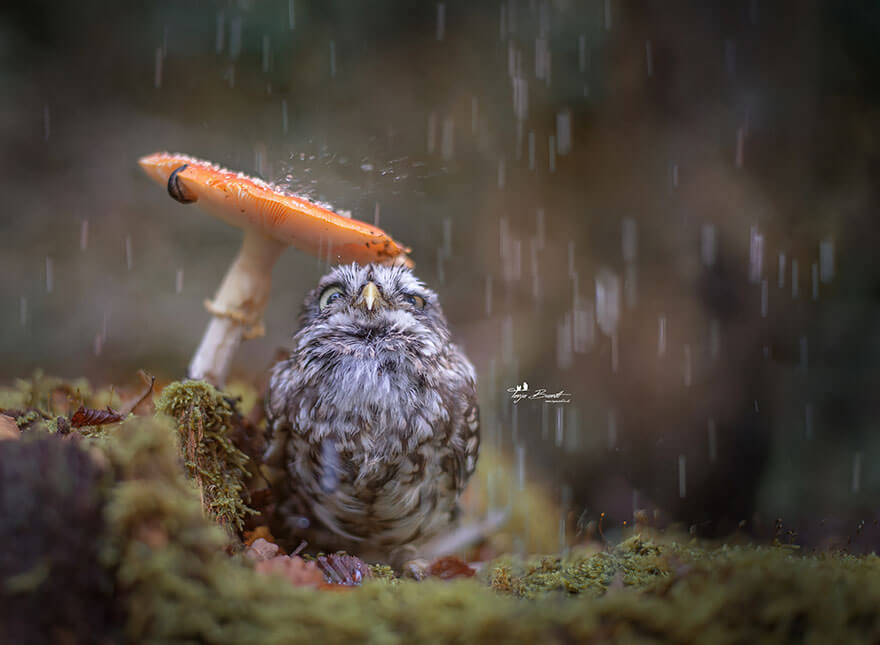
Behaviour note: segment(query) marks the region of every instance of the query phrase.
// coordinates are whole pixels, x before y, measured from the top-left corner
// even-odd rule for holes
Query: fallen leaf
[[[21,435],[21,432],[13,417],[8,416],[4,414],[0,414],[0,441],[5,440],[12,440],[19,439]]]
[[[279,545],[270,542],[263,538],[256,538],[248,548],[244,555],[258,562],[269,560],[275,557],[279,554]]]
[[[456,556],[447,556],[435,560],[428,568],[427,573],[431,576],[446,580],[461,577],[473,577],[477,571],[465,562]]]
[[[256,571],[263,574],[277,574],[283,576],[292,584],[296,586],[305,586],[322,587],[325,583],[324,576],[315,562],[308,562],[298,556],[279,555],[269,559],[257,562],[255,566]]]
[[[117,413],[108,407],[107,411],[88,408],[81,406],[71,417],[70,422],[73,427],[94,426],[115,423],[123,420],[123,416]]]
[[[270,531],[268,526],[261,525],[250,531],[246,531],[244,534],[244,544],[247,546],[251,546],[256,540],[261,539],[274,544],[275,540]]]

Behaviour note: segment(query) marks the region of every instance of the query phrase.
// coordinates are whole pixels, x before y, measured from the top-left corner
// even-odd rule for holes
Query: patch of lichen
[[[231,425],[234,414],[232,406],[222,393],[204,381],[174,382],[165,387],[155,403],[157,411],[173,418],[176,422],[180,449],[184,456],[188,474],[197,482],[205,509],[222,525],[231,530],[241,531],[246,516],[253,511],[246,504],[247,493],[244,482],[248,476],[248,457],[234,445],[230,438]]]
[[[525,565],[491,565],[486,579],[417,582],[401,579],[389,585],[387,575],[342,593],[294,587],[281,577],[259,575],[244,558],[225,555],[223,533],[202,515],[195,488],[182,476],[171,431],[156,421],[131,419],[123,424],[109,443],[109,456],[119,480],[108,502],[108,563],[118,567],[118,586],[127,609],[126,636],[132,642],[275,643],[307,641],[337,643],[472,642],[476,643],[593,642],[874,642],[880,633],[880,621],[875,610],[880,598],[880,564],[875,556],[860,558],[836,554],[803,557],[789,549],[745,547],[707,549],[698,545],[655,542],[636,536],[605,552],[568,558],[538,558]]]
[[[880,636],[880,558],[833,553],[806,555],[785,547],[715,546],[636,536],[598,553],[574,550],[565,558],[549,556],[518,560],[510,558],[487,565],[479,578],[420,582],[392,578],[387,567],[372,567],[375,578],[357,589],[338,592],[293,587],[285,578],[258,574],[246,558],[227,555],[228,535],[203,514],[197,487],[184,474],[179,453],[179,428],[163,417],[131,417],[93,446],[101,449],[101,471],[111,473],[111,484],[102,479],[103,528],[73,522],[59,541],[87,538],[100,546],[100,561],[76,561],[82,567],[100,567],[114,576],[114,592],[127,642],[149,643],[422,642],[683,642],[706,643],[781,642],[876,642]],[[62,442],[52,437],[34,440]]]

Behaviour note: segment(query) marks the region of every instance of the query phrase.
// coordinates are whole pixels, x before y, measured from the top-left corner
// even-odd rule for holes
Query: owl
[[[452,341],[438,299],[406,266],[352,265],[335,266],[306,297],[291,355],[273,366],[266,400],[269,440],[264,466],[277,504],[271,526],[274,535],[292,547],[306,540],[312,549],[344,550],[362,557],[398,561],[400,555],[451,529],[459,512],[458,500],[476,465],[481,440],[474,367]]]

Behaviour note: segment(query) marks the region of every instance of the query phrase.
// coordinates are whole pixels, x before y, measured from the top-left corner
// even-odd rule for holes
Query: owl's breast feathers
[[[267,461],[278,468],[281,480],[273,484],[279,498],[277,530],[295,534],[328,549],[343,548],[354,552],[394,547],[427,539],[447,528],[458,512],[457,500],[474,470],[479,450],[480,426],[473,367],[456,346],[450,344],[428,357],[380,352],[373,356],[336,353],[328,357],[299,351],[274,367],[267,402],[271,446]]]

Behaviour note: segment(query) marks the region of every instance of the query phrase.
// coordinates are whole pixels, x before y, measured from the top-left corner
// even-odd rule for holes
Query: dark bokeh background
[[[867,549],[880,539],[875,520],[880,490],[878,423],[880,271],[875,265],[878,152],[880,145],[880,9],[875,2],[683,2],[596,0],[414,3],[410,2],[243,1],[188,3],[12,2],[0,7],[0,167],[3,171],[0,219],[0,381],[41,369],[65,376],[86,375],[100,382],[125,382],[141,367],[170,378],[182,375],[208,319],[200,303],[214,292],[240,241],[236,231],[172,200],[138,171],[137,157],[158,150],[182,151],[272,180],[373,221],[412,247],[418,274],[440,293],[453,330],[479,371],[486,442],[510,452],[527,477],[545,481],[583,525],[605,511],[609,527],[629,518],[634,507],[656,508],[706,534],[726,533],[742,521],[757,534],[771,532],[778,516],[807,543],[833,539]],[[292,332],[302,297],[326,268],[319,260],[289,251],[276,269],[265,338],[249,342],[233,368],[240,377],[257,379]],[[527,400],[513,406],[506,390],[526,380],[531,387],[572,392],[572,402],[558,408]]]

